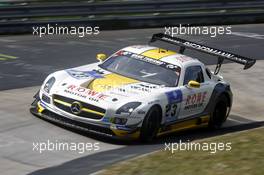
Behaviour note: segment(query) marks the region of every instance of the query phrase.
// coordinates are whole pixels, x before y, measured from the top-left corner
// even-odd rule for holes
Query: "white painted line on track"
[[[21,75],[16,75],[17,78],[29,77],[31,75],[29,74],[19,74]]]
[[[90,42],[103,43],[108,43],[112,41],[102,40],[89,40]]]
[[[1,37],[0,42],[9,42],[7,43],[12,42],[18,42],[16,40],[6,39],[2,38]]]
[[[238,36],[251,38],[258,39],[264,39],[264,35],[259,34],[255,33],[240,32],[232,32],[232,35]]]
[[[90,42],[89,43],[87,42],[73,41],[68,41],[67,44],[72,45],[79,45],[88,46],[92,46],[95,44]]]
[[[132,37],[130,38],[121,38],[115,39],[118,41],[127,41],[136,40],[137,38]]]

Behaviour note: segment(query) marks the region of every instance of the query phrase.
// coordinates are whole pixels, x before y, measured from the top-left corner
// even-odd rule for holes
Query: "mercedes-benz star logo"
[[[73,102],[71,105],[71,112],[76,115],[80,114],[81,112],[82,107],[81,103],[77,102]]]

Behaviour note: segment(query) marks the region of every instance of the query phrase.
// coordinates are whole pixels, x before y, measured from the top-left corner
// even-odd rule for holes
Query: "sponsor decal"
[[[121,52],[122,55],[130,57],[136,59],[146,62],[160,66],[165,68],[170,69],[177,71],[181,70],[180,69],[178,66],[168,63],[162,61],[157,59],[150,58],[146,56],[141,55],[126,51]]]
[[[104,76],[95,71],[86,71],[70,70],[66,70],[67,73],[73,77],[77,79],[78,79],[94,78],[95,79],[104,78]]]
[[[191,47],[198,50],[202,50],[206,52],[212,53],[217,55],[225,57],[230,59],[237,60],[237,61],[246,63],[246,60],[239,58],[234,55],[230,53],[225,52],[220,50],[215,49],[204,46],[194,43],[188,42],[184,42],[183,44],[187,46]]]
[[[182,101],[182,94],[181,90],[173,90],[175,91],[166,92],[166,93],[168,100],[169,104],[178,103]]]
[[[145,83],[143,84],[139,84],[140,86],[152,89],[160,87],[160,86],[149,84]]]
[[[164,37],[162,37],[162,39],[168,41],[168,42],[172,42],[177,44],[181,44],[186,46],[189,47],[209,53],[214,54],[218,56],[228,58],[228,59],[242,63],[246,63],[248,61],[243,58],[237,55],[220,50],[212,48],[195,43],[189,42],[190,41],[186,41],[179,39],[175,39]]]
[[[180,55],[176,57],[176,61],[183,63],[188,61],[193,60],[192,58],[182,55],[183,56]]]
[[[166,65],[166,68],[171,69],[175,69],[176,70],[178,66],[170,64]]]
[[[139,86],[135,86],[133,85],[129,88],[133,89],[146,92],[150,92],[150,89],[148,88],[143,87]]]
[[[129,47],[137,49],[143,49],[147,47],[146,45],[134,45]]]
[[[128,116],[130,119],[135,120],[142,119],[142,116],[139,116],[135,114],[136,115],[132,115]],[[137,114],[142,115],[146,114],[146,111],[141,111]]]
[[[145,92],[150,92],[154,89],[156,89],[162,86],[158,86],[149,84],[134,84],[136,85],[131,85],[130,88],[133,89]]]
[[[110,96],[108,96],[106,95],[92,90],[90,89],[85,88],[74,85],[69,85],[69,87],[68,85],[64,91],[66,93],[76,96],[87,99],[98,102],[100,100],[104,100]]]
[[[207,97],[207,92],[199,92],[201,93],[191,94],[193,95],[188,95],[186,101],[184,109],[185,110],[193,109],[199,107],[203,106],[203,105],[205,101],[206,95]]]
[[[124,51],[123,50],[121,50],[117,52],[112,56],[122,56]]]

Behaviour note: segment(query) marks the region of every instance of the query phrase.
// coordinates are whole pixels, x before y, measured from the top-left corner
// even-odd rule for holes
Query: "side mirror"
[[[106,54],[100,53],[98,55],[97,53],[96,59],[100,61],[101,62],[102,62],[107,58]]]
[[[188,87],[191,88],[200,88],[200,83],[196,81],[191,80],[191,81],[188,82]]]

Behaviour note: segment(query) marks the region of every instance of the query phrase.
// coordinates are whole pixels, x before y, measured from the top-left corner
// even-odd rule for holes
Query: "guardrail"
[[[88,2],[82,1],[78,2],[51,2],[53,3],[37,2],[33,0],[29,1],[19,1],[5,2],[1,1],[4,6],[0,6],[0,34],[32,32],[32,27],[37,26],[41,26],[49,24],[56,24],[64,26],[99,26],[101,30],[104,29],[108,30],[119,29],[144,28],[150,27],[173,26],[180,24],[200,25],[229,24],[251,23],[264,22],[264,1],[260,0],[202,0],[170,1],[155,2],[151,1],[123,2]]]

